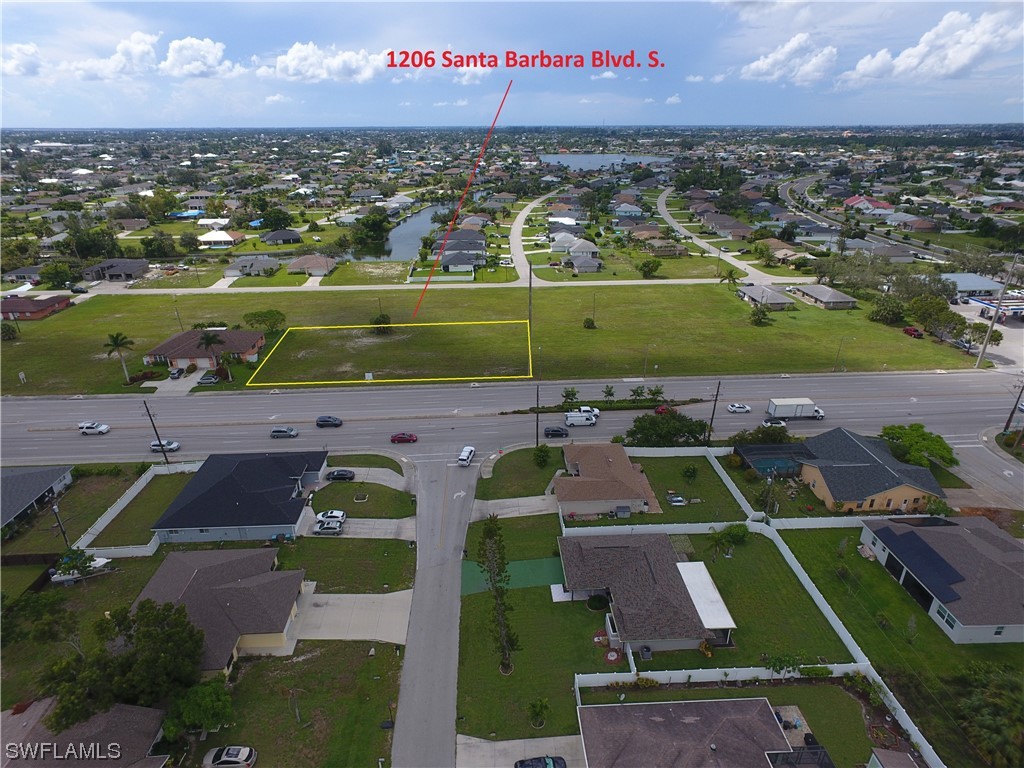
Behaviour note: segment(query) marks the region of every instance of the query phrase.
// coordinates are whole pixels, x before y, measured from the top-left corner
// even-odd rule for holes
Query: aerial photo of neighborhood
[[[1024,767],[1024,6],[1017,0],[538,2],[1,1],[0,18],[0,768],[944,768]]]

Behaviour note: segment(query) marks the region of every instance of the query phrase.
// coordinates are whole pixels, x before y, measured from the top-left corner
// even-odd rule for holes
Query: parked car
[[[199,385],[213,385],[219,383],[220,377],[213,373],[207,372],[200,377],[197,383]]]
[[[556,261],[551,261],[553,262],[549,262],[548,266],[551,267],[557,267],[561,266],[561,263]]]
[[[331,509],[321,512],[316,515],[316,521],[335,521],[343,524],[347,518],[346,513],[342,510]]]
[[[91,421],[83,422],[78,425],[79,430],[82,435],[106,434],[110,429],[109,425]]]
[[[335,520],[328,521],[317,521],[312,531],[312,535],[342,535],[343,531],[343,523]]]
[[[676,409],[674,407],[667,405],[663,404],[655,407],[655,414],[662,415],[676,412]]]
[[[299,433],[295,428],[288,426],[278,426],[272,428],[270,435],[271,438],[293,438],[297,437]]]
[[[783,419],[775,418],[767,418],[762,421],[762,427],[786,427],[787,423]]]
[[[185,374],[185,369],[180,367],[177,367],[169,369],[169,379],[178,379],[182,378]]]
[[[555,756],[543,756],[519,760],[514,765],[515,768],[567,768],[567,764],[563,757]]]
[[[727,408],[728,412],[733,413],[750,413],[751,409],[749,405],[738,403],[730,403]]]
[[[150,445],[151,451],[159,453],[164,451],[169,452],[177,452],[181,447],[179,442],[170,440],[162,440],[160,441],[152,441]]]
[[[73,285],[70,289],[71,292],[75,294],[83,294],[88,293],[88,289],[83,286]]]
[[[558,426],[544,427],[544,437],[549,438],[564,438],[569,436],[569,431],[564,427]]]
[[[334,416],[318,416],[315,423],[317,428],[334,427],[341,427],[343,423],[342,419]]]
[[[351,481],[355,479],[355,472],[349,469],[337,469],[327,472],[326,479],[330,481]]]
[[[418,438],[416,434],[405,432],[400,432],[391,435],[390,440],[391,443],[413,443],[417,442]]]
[[[924,333],[920,330],[915,327],[906,327],[903,329],[903,333],[914,338],[918,338],[919,339],[924,337]]]
[[[257,754],[255,749],[245,746],[228,746],[209,750],[203,758],[203,768],[223,768],[234,767],[251,768],[256,764]]]
[[[687,499],[674,491],[669,490],[666,496],[668,504],[672,506],[684,506],[688,504]]]

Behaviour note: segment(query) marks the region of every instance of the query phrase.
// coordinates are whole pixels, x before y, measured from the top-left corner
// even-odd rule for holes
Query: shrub
[[[740,468],[743,462],[742,458],[737,454],[733,453],[728,455],[725,459],[725,462],[729,468],[736,469]]]
[[[602,594],[596,594],[590,596],[587,601],[587,608],[593,611],[602,611],[607,609],[609,604],[608,598]]]
[[[831,677],[831,671],[827,666],[815,665],[813,666],[802,666],[798,668],[799,673],[804,677],[809,678],[815,678],[819,679]]]
[[[635,682],[635,686],[640,689],[655,688],[660,686],[660,683],[656,679],[640,676],[638,676]]]
[[[596,324],[593,318],[589,317],[583,319],[583,327],[586,329],[596,329]]]
[[[760,475],[757,470],[752,467],[744,471],[743,475],[745,480],[750,483],[754,483],[760,481]]]
[[[878,611],[875,616],[875,620],[878,626],[883,630],[889,629],[892,626],[891,621],[886,614],[882,611]]]
[[[533,452],[533,463],[539,468],[543,468],[549,463],[550,457],[550,447],[546,444],[541,444],[536,447]]]
[[[185,370],[187,374],[191,374],[195,372],[199,367],[194,363],[189,363]]]

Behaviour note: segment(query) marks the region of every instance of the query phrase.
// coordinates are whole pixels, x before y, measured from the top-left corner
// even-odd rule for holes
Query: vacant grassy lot
[[[388,518],[393,519],[409,517],[415,514],[415,507],[410,494],[380,484],[361,482],[333,482],[315,493],[313,507],[317,513],[329,509],[343,509],[351,518]],[[365,501],[357,502],[353,499],[358,495],[368,496]]]
[[[240,678],[232,688],[236,725],[209,736],[187,765],[199,766],[206,750],[218,746],[245,744],[256,748],[261,766],[338,766],[377,765],[377,757],[384,757],[384,765],[390,765],[391,731],[379,728],[381,721],[394,719],[388,704],[397,702],[402,659],[387,646],[364,642],[300,641],[291,657],[241,658],[237,663]],[[376,646],[375,656],[369,656],[369,649]]]
[[[665,285],[653,280],[649,285],[597,287],[582,291],[567,287],[545,287],[534,292],[533,345],[544,347],[545,378],[627,377],[642,372],[645,344],[657,342],[659,373],[664,376],[827,371],[833,367],[836,347],[821,340],[855,336],[857,341],[842,348],[848,371],[966,368],[972,361],[947,345],[923,344],[898,330],[867,321],[868,305],[860,312],[828,312],[805,306],[794,312],[774,313],[768,326],[758,328],[749,324],[749,308],[724,285]],[[342,302],[331,292],[305,291],[300,301],[250,294],[170,295],[97,296],[43,321],[23,324],[18,340],[5,343],[0,385],[6,394],[122,393],[120,364],[102,349],[109,333],[123,332],[136,342],[127,359],[130,372],[142,370],[141,354],[179,331],[174,304],[186,328],[201,320],[216,319],[234,325],[249,311],[274,308],[285,311],[289,326],[367,324],[383,309],[395,323],[409,322],[419,296],[418,291],[361,291],[345,296]],[[525,319],[528,291],[518,288],[430,289],[424,300],[417,322],[445,322],[455,317],[474,320]],[[598,329],[583,329],[582,319],[591,315],[596,302]],[[451,335],[438,338],[440,358],[451,347]],[[29,384],[21,385],[16,374],[25,371]],[[509,363],[502,358],[495,369],[499,371]]]
[[[533,461],[533,448],[528,448],[516,450],[505,454],[494,464],[492,477],[480,478],[477,483],[476,498],[486,500],[513,498],[542,495],[558,469],[564,468],[564,460],[561,448],[551,447],[549,462],[545,467],[539,469]]]
[[[845,625],[946,763],[951,766],[975,766],[985,764],[981,756],[973,752],[956,720],[955,709],[956,695],[948,680],[970,662],[983,661],[1009,665],[1024,670],[1020,646],[1011,644],[955,645],[880,565],[862,558],[854,552],[860,529],[839,529],[816,531],[787,531],[782,534],[786,542]],[[835,570],[842,563],[850,573],[845,581],[839,578]],[[912,642],[908,641],[908,623],[912,616],[916,625]],[[842,539],[847,539],[846,555],[840,560],[837,555]],[[886,617],[889,628],[881,629],[878,616]]]
[[[400,475],[404,475],[403,467],[400,462],[392,458],[376,454],[345,454],[341,455],[332,455],[328,457],[328,466],[333,467],[345,467],[350,468],[359,467],[382,468],[390,469]]]
[[[211,286],[223,277],[223,265],[199,268],[193,267],[186,271],[178,271],[173,274],[161,272],[150,277],[138,280],[130,289],[203,288]]]
[[[284,268],[280,268],[272,276],[254,276],[240,277],[231,283],[232,288],[289,287],[302,286],[310,279],[305,273],[290,274]]]
[[[480,378],[490,376],[527,376],[529,372],[526,323],[513,322],[496,324],[444,325],[404,325],[392,328],[390,333],[380,334],[371,328],[292,329],[281,340],[252,379],[252,383],[263,385],[285,383],[323,382],[362,382],[366,373],[381,381]]]
[[[501,528],[507,556],[510,561],[541,559],[558,555],[557,540],[561,533],[556,514],[547,514],[501,519]],[[467,531],[466,546],[470,559],[475,560],[483,528],[484,521],[470,523]]]
[[[96,547],[104,547],[146,544],[154,536],[151,528],[193,477],[192,472],[169,475],[158,475],[153,477],[142,492],[133,499],[102,532],[92,544]]]
[[[870,755],[872,745],[867,733],[860,703],[839,686],[830,684],[809,685],[787,684],[778,686],[762,686],[738,688],[665,688],[631,691],[626,694],[626,703],[766,697],[773,708],[784,706],[798,706],[819,742],[826,747],[837,768],[857,768],[865,764]],[[584,705],[617,703],[617,691],[599,689],[581,689],[581,699]]]
[[[305,579],[318,582],[317,591],[323,593],[344,593],[367,594],[398,591],[412,587],[415,568],[415,550],[410,548],[407,542],[389,539],[362,539],[303,537],[292,543],[280,545],[279,560],[281,569],[306,569]]]
[[[404,262],[357,262],[348,261],[340,262],[334,271],[321,279],[321,285],[383,285],[404,283],[408,270],[408,264]]]

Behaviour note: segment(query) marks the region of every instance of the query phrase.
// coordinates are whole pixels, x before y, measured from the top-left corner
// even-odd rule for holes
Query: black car
[[[515,768],[567,768],[566,762],[563,757],[555,756],[544,756],[520,760],[514,764]]]
[[[332,427],[341,427],[343,423],[342,419],[334,416],[318,416],[315,423],[317,428]]]
[[[355,477],[354,471],[347,469],[335,469],[327,473],[326,479],[330,481],[352,481]]]
[[[85,287],[76,285],[70,286],[70,291],[75,294],[83,294],[88,293],[88,289]]]
[[[544,437],[549,438],[564,438],[569,436],[569,432],[567,428],[559,426],[544,427]]]

